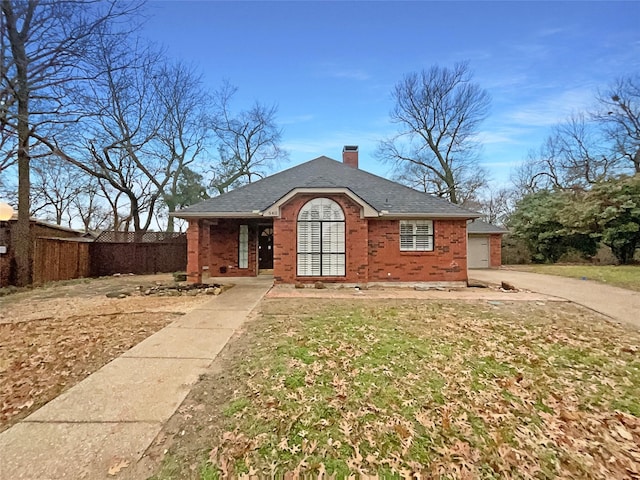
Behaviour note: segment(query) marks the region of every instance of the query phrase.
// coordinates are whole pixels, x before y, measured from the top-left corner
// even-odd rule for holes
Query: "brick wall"
[[[276,283],[311,283],[316,281],[348,283],[442,281],[459,282],[467,280],[467,264],[466,260],[467,240],[465,220],[434,220],[434,237],[435,247],[433,252],[401,252],[399,242],[399,220],[365,219],[360,217],[361,207],[345,195],[326,195],[341,206],[345,215],[346,249],[346,275],[339,277],[297,277],[297,217],[301,208],[317,195],[305,194],[296,196],[281,206],[281,217],[273,219],[274,241],[274,279]],[[188,274],[191,281],[201,276],[203,266],[207,265],[211,276],[255,276],[257,272],[257,242],[258,222],[239,219],[220,219],[216,225],[202,227],[202,222],[192,222],[187,233],[189,243],[188,254]],[[242,223],[249,225],[249,269],[238,269],[239,227]],[[492,260],[495,247],[492,239]],[[221,273],[220,268],[225,267],[227,272]],[[500,240],[497,234],[497,243],[499,248]],[[195,251],[197,244],[200,254]]]
[[[211,277],[244,277],[257,275],[257,236],[258,224],[255,220],[233,219],[221,219],[216,222],[209,222],[205,220],[190,221],[187,231],[188,250],[187,255],[187,274],[190,282],[201,282],[203,273],[208,272]],[[244,224],[249,225],[248,260],[248,268],[239,268],[239,226]]]
[[[367,251],[368,237],[367,220],[360,217],[361,207],[345,195],[326,195],[341,206],[345,215],[346,255],[346,277],[297,277],[297,219],[300,209],[310,200],[319,196],[317,195],[304,194],[296,196],[281,207],[281,217],[274,220],[274,278],[277,283],[290,283],[301,282],[308,283],[318,281],[356,283],[368,281],[368,262]]]
[[[210,227],[210,235],[209,254],[205,261],[209,268],[210,275],[214,277],[245,277],[257,275],[257,246],[258,224],[255,220],[232,219],[220,219],[217,224]],[[239,233],[240,225],[249,225],[248,232],[249,237],[248,248],[248,268],[239,268]],[[221,271],[221,268],[226,271]]]
[[[369,220],[369,278],[370,282],[376,282],[449,281],[454,282],[467,280],[466,245],[466,220],[434,220],[434,252],[412,252],[400,251],[399,220]]]
[[[489,261],[489,268],[497,268],[501,266],[502,262],[502,234],[491,234],[489,237],[489,254],[490,252]]]
[[[201,249],[202,245],[202,239],[204,226],[202,220],[190,220],[186,234],[187,240],[187,278],[190,283],[198,283],[202,281],[203,253]]]

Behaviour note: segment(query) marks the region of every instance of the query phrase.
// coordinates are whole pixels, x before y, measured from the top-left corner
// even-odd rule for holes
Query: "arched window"
[[[299,213],[297,223],[297,276],[345,276],[345,217],[342,208],[333,200],[326,198],[315,198],[304,205]]]

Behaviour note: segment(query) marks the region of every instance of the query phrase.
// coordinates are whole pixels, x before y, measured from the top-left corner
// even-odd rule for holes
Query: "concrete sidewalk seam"
[[[21,423],[38,424],[58,424],[83,425],[94,424],[98,425],[129,424],[138,424],[161,425],[164,423],[157,420],[114,420],[110,421],[106,420],[102,421],[90,420],[85,421],[77,420],[35,420],[23,419]]]
[[[130,355],[121,357],[124,359],[144,359],[177,360],[195,360],[212,361],[216,357],[195,357],[173,356],[137,356]]]
[[[218,327],[180,327],[173,325],[175,324],[171,324],[163,328],[171,329],[192,330],[206,330],[227,331],[234,331],[235,329],[236,328]]]

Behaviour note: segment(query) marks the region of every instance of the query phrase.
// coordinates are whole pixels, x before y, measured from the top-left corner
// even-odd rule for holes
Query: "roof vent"
[[[343,149],[343,163],[349,166],[358,169],[358,145],[345,145]]]

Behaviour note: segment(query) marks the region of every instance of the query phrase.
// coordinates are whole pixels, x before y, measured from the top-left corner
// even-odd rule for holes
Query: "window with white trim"
[[[400,251],[434,251],[434,233],[432,220],[400,220]]]
[[[239,253],[238,268],[248,268],[248,225],[239,225]]]
[[[315,198],[304,205],[299,213],[297,221],[297,276],[345,276],[345,217],[342,208],[333,200],[326,198]]]

